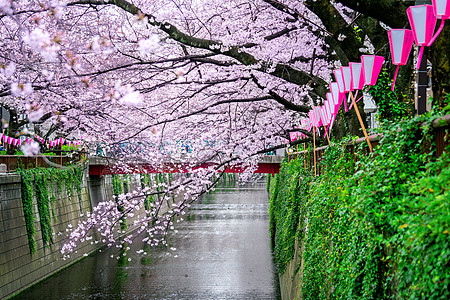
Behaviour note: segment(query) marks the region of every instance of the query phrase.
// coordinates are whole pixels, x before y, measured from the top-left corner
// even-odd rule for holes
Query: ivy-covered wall
[[[109,175],[100,177],[88,177],[85,169],[81,167],[63,170],[38,168],[20,171],[16,174],[0,175],[0,299],[5,299],[67,266],[102,246],[91,241],[85,241],[69,259],[63,260],[60,249],[65,237],[64,231],[70,226],[75,226],[83,215],[91,211],[92,207],[107,199],[113,199],[115,194],[142,188],[151,181],[158,182],[172,179],[161,175]],[[128,220],[131,225],[140,212]],[[146,213],[142,208],[142,214]]]
[[[0,298],[3,299],[30,285],[35,282],[42,279],[79,258],[83,253],[92,251],[90,243],[84,243],[80,249],[80,254],[66,261],[62,261],[59,248],[65,236],[59,233],[64,232],[67,226],[76,224],[81,214],[91,210],[91,205],[89,200],[87,179],[84,175],[84,169],[80,167],[65,170],[39,169],[24,170],[15,174],[0,175]]]
[[[303,299],[450,299],[450,147],[436,160],[433,133],[430,125],[422,126],[423,122],[429,122],[435,117],[426,116],[393,124],[384,124],[381,130],[384,136],[374,154],[368,155],[358,152],[356,164],[343,145],[334,144],[327,149],[320,163],[324,172],[315,178],[309,170],[305,170],[302,158],[283,163],[280,174],[272,179],[270,185],[270,216],[272,236],[275,242],[275,258],[279,272],[284,275],[295,254],[297,263],[289,279],[298,290],[296,297]],[[297,239],[298,247],[294,246]]]

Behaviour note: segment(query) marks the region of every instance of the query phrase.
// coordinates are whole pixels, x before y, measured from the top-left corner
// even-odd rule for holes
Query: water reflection
[[[91,256],[25,292],[13,299],[190,299],[279,299],[278,285],[271,257],[267,210],[268,202],[264,181],[239,187],[234,183],[228,182],[213,193],[204,196],[199,202],[192,206],[184,221],[176,225],[177,234],[169,236],[169,247],[160,246],[152,249],[144,243],[135,241],[132,245],[127,245],[122,249],[113,248]],[[149,254],[137,254],[138,249]],[[171,247],[178,250],[171,251]]]

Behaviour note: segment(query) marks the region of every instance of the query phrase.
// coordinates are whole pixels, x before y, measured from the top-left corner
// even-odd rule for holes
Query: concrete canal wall
[[[89,253],[96,250],[103,245],[90,242],[96,240],[95,233],[92,239],[81,244],[77,252],[72,254],[70,259],[63,260],[60,250],[65,238],[65,234],[57,234],[65,231],[69,225],[75,226],[84,214],[91,211],[92,207],[104,199],[112,199],[113,192],[111,175],[99,177],[87,177],[87,168],[84,172],[80,197],[74,192],[70,193],[65,188],[57,195],[54,204],[50,206],[51,213],[51,227],[53,231],[53,244],[44,248],[35,194],[33,200],[34,226],[36,230],[35,239],[37,252],[31,255],[28,240],[21,193],[21,177],[17,174],[10,174],[0,175],[0,299],[5,299],[12,296],[43,279],[66,267],[76,261],[82,258],[85,253]],[[141,185],[139,174],[127,177],[130,184],[129,190],[139,189]],[[132,218],[128,224],[132,224]],[[142,210],[141,214],[146,213]]]
[[[299,272],[295,272],[299,262],[299,250],[298,241],[296,241],[294,258],[289,262],[284,273],[281,275],[279,277],[280,288],[282,300],[301,299],[301,293],[300,286],[301,286],[300,282],[301,274],[303,270],[301,268]]]

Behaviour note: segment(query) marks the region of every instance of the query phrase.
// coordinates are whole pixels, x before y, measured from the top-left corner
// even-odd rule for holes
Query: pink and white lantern
[[[343,79],[344,85],[344,92],[349,92],[353,90],[352,86],[351,85],[351,72],[350,67],[341,67]]]
[[[434,9],[432,5],[418,5],[416,6],[412,6],[407,9],[407,13],[408,17],[413,33],[416,44],[421,47],[416,68],[419,69],[423,54],[424,46],[430,46],[432,43],[433,35],[437,19],[434,13]]]
[[[441,19],[441,23],[439,28],[430,41],[428,45],[429,46],[432,44],[443,29],[445,20],[450,18],[450,0],[434,0],[432,1],[433,5],[433,10],[434,14],[437,19]]]
[[[362,55],[361,57],[364,83],[366,85],[375,85],[377,81],[380,72],[384,61],[384,57],[375,55]]]
[[[351,82],[352,90],[362,90],[364,86],[364,81],[362,69],[362,63],[349,62],[350,69],[351,75]]]
[[[349,92],[353,91],[351,84],[351,72],[350,67],[341,67],[343,80],[344,82],[344,92]],[[344,98],[344,103],[345,111],[347,111],[347,100],[346,102]],[[350,95],[349,96],[350,98]]]
[[[340,92],[339,87],[337,82],[333,82],[331,83],[330,84],[330,90],[334,106],[335,106],[334,112],[337,113],[338,110],[343,98],[343,94]]]
[[[441,20],[449,19],[450,17],[450,0],[432,0],[433,8],[434,15],[435,15],[437,19],[443,19]]]
[[[342,67],[334,71],[334,73],[336,80],[336,81],[338,85],[339,91],[342,95],[343,98],[345,95],[345,88],[343,76],[342,71]],[[347,107],[345,103],[345,111],[347,111]]]
[[[406,29],[392,29],[388,31],[388,36],[389,40],[392,59],[392,63],[397,66],[392,85],[391,90],[393,91],[395,86],[395,82],[398,74],[399,66],[407,63],[412,47],[414,39],[412,30]]]

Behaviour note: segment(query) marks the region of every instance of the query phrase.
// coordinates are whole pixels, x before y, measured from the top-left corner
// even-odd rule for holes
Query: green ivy
[[[407,116],[408,111],[409,107],[405,100],[403,96],[398,94],[397,90],[391,91],[392,81],[386,68],[383,68],[380,73],[376,85],[370,87],[368,91],[373,98],[378,107],[379,113],[382,119],[396,120],[401,118]]]
[[[51,226],[50,205],[52,206],[53,216],[56,222],[58,222],[54,209],[56,200],[56,195],[61,193],[63,181],[67,191],[72,191],[75,186],[81,206],[81,192],[82,186],[83,168],[80,166],[64,169],[45,168],[19,169],[16,171],[21,175],[22,181],[21,185],[24,214],[30,251],[32,254],[36,252],[35,237],[36,230],[34,224],[35,219],[33,211],[33,192],[36,197],[36,201],[39,215],[43,245],[48,247],[53,241],[53,231]]]
[[[114,174],[113,176],[112,174],[112,185],[114,197],[116,201],[117,205],[117,208],[119,212],[123,212],[124,208],[121,204],[119,200],[119,195],[124,193],[126,188],[127,189],[129,188],[125,182],[128,179],[118,174]],[[120,222],[121,220],[121,230],[123,231],[127,230],[128,227],[126,223],[126,219],[125,217],[121,217]]]
[[[270,226],[270,231],[275,243],[274,254],[277,267],[279,272],[283,274],[288,262],[293,258],[295,250],[294,246],[300,211],[301,195],[305,189],[307,190],[309,186],[305,186],[305,178],[311,176],[304,169],[303,161],[296,159],[288,163],[286,159],[282,164],[280,174],[271,179],[270,188],[271,193],[269,210]]]
[[[275,259],[281,274],[294,253],[295,237],[299,241],[302,266],[298,266],[297,271],[302,270],[301,279],[302,299],[450,299],[450,293],[450,156],[448,147],[439,159],[435,159],[433,134],[430,124],[437,115],[429,115],[382,126],[383,139],[373,154],[367,156],[361,151],[357,152],[358,161],[356,165],[344,145],[335,144],[327,148],[320,162],[323,172],[316,178],[302,168],[304,163],[299,158],[283,164],[280,172],[271,182],[270,214],[271,230],[275,237]]]
[[[34,224],[35,219],[33,211],[33,175],[28,172],[24,172],[26,171],[21,169],[17,171],[20,175],[22,180],[21,183],[21,192],[24,215],[30,253],[34,254],[36,251],[35,237],[36,231]]]
[[[49,182],[48,173],[46,169],[40,169],[39,173],[35,173],[35,184],[36,198],[39,215],[42,236],[43,242],[44,247],[49,245],[53,242],[52,235],[53,231],[51,227],[51,222],[49,204],[49,199],[48,186]]]
[[[146,173],[140,175],[141,181],[141,188],[143,189],[147,187],[151,187],[152,186],[152,182],[151,175]],[[150,211],[151,207],[151,203],[153,203],[155,199],[154,196],[155,195],[147,195],[144,200],[144,206],[147,211]]]

